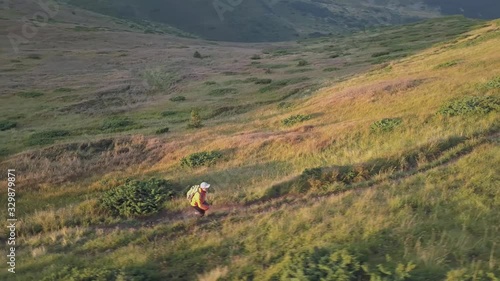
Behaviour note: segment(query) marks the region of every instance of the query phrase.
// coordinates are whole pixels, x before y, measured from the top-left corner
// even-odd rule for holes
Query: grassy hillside
[[[493,280],[500,278],[499,253],[500,194],[498,189],[500,156],[498,145],[500,93],[500,22],[480,22],[453,17],[339,37],[328,37],[281,44],[242,44],[216,43],[164,35],[145,34],[122,22],[92,14],[91,23],[78,27],[70,10],[65,10],[43,31],[45,35],[56,34],[54,41],[30,41],[17,57],[2,53],[0,139],[3,156],[2,169],[18,169],[18,262],[15,276],[2,271],[0,279],[5,280]],[[156,187],[168,196],[154,215],[129,216],[107,206],[113,195],[133,186]],[[183,196],[186,187],[203,181],[212,183],[209,199],[213,207],[206,218],[195,219]],[[191,110],[198,108],[203,127],[192,128]],[[5,13],[2,25],[15,25],[16,17]],[[113,22],[106,30],[94,29],[107,21]],[[7,238],[7,229],[1,229],[0,238]]]
[[[463,14],[473,18],[487,18],[492,19],[500,16],[500,9],[496,0],[464,1],[417,1],[413,0],[395,1],[351,1],[332,0],[316,1],[305,0],[279,1],[211,1],[189,0],[182,1],[170,0],[157,1],[117,0],[96,1],[70,0],[71,4],[104,14],[137,21],[146,20],[168,24],[210,40],[249,42],[283,41],[329,33],[337,34],[357,30],[362,30],[373,26],[388,25],[406,23],[421,19],[439,16],[440,14],[451,15]]]

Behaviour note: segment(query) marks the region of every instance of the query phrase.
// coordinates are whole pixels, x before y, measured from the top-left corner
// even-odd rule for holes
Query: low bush
[[[235,94],[237,93],[237,89],[233,88],[221,88],[219,89],[215,89],[209,92],[208,95],[213,96],[221,96],[229,94]]]
[[[181,166],[193,168],[201,166],[210,166],[214,164],[215,164],[218,159],[222,158],[223,154],[218,151],[213,151],[209,152],[201,152],[195,153],[181,159]]]
[[[44,95],[43,93],[36,91],[28,91],[27,92],[23,92],[16,94],[20,97],[25,98],[36,98]]]
[[[480,88],[483,90],[487,90],[500,89],[500,76],[499,76],[492,79],[484,84],[482,84]]]
[[[457,65],[462,61],[460,60],[451,60],[453,61],[449,61],[438,65],[434,68],[438,69],[451,67]]]
[[[373,269],[366,263],[362,262],[363,259],[358,257],[347,250],[341,250],[333,251],[328,249],[314,248],[314,249],[293,254],[288,258],[279,280],[376,280],[397,280],[402,281],[407,280],[411,280],[411,272],[417,267],[412,262],[402,263],[392,261],[390,257],[386,257],[386,262],[383,264],[378,264]]]
[[[380,120],[373,123],[370,128],[374,132],[386,132],[391,131],[395,128],[402,124],[402,119],[400,118],[386,118],[381,120]]]
[[[4,131],[9,130],[16,127],[17,125],[17,123],[13,121],[7,120],[4,120],[0,121],[0,131]]]
[[[162,128],[155,131],[157,132],[154,133],[159,134],[164,134],[168,132],[169,132],[169,128],[168,127],[164,127],[166,128]]]
[[[169,100],[173,102],[178,102],[185,101],[186,99],[186,97],[182,96],[176,96],[169,99]]]
[[[175,111],[163,111],[165,112],[161,112],[161,116],[166,117],[175,115],[178,113]]]
[[[375,58],[388,55],[391,53],[388,51],[383,51],[381,52],[377,52],[372,54],[371,57]]]
[[[486,114],[491,112],[500,110],[500,98],[492,96],[467,96],[462,98],[451,101],[444,105],[438,110],[438,114],[446,116],[455,116],[477,114]]]
[[[113,117],[103,121],[101,126],[100,129],[101,131],[110,132],[117,132],[129,130],[134,128],[136,124],[136,123],[128,118],[124,117]]]
[[[252,60],[260,60],[261,58],[261,56],[256,54],[252,56],[251,59]]]
[[[322,70],[325,72],[331,72],[339,70],[339,68],[335,67],[329,67]]]
[[[214,81],[205,81],[204,84],[206,85],[210,85],[208,86],[212,85],[216,85],[218,83]]]
[[[301,58],[298,62],[297,66],[300,67],[307,66],[309,64],[306,60],[302,59]]]
[[[36,60],[40,60],[42,58],[40,54],[29,54],[27,57],[27,58]]]
[[[100,206],[105,210],[110,212],[114,216],[131,217],[145,215],[155,213],[161,209],[163,202],[175,195],[174,189],[175,191],[174,185],[167,180],[153,178],[146,181],[128,180],[123,185],[107,190],[99,201]]]
[[[31,146],[40,145],[52,144],[55,141],[63,138],[70,135],[70,132],[65,130],[50,130],[48,131],[44,131],[32,134],[27,140],[27,145]]]
[[[271,79],[258,79],[253,83],[258,84],[268,84],[272,83],[273,80]]]
[[[197,51],[195,51],[193,55],[194,58],[202,59],[203,58],[201,54]]]
[[[274,81],[266,86],[260,89],[259,90],[260,93],[265,93],[271,91],[278,90],[285,87],[289,85],[296,84],[311,79],[308,77],[298,77],[294,78],[286,79],[284,80]]]
[[[191,113],[191,117],[189,122],[187,126],[188,129],[200,128],[203,127],[202,120],[197,109],[193,109]]]
[[[304,115],[300,114],[298,115],[294,115],[287,118],[282,121],[282,124],[286,126],[292,126],[298,123],[304,122],[311,119],[313,117],[310,115]]]

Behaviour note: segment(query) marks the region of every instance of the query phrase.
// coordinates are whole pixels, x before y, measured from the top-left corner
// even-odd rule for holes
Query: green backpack
[[[194,185],[196,186],[193,186],[188,190],[187,195],[187,199],[190,203],[192,200],[192,199],[197,192],[198,192],[200,187],[199,185]]]

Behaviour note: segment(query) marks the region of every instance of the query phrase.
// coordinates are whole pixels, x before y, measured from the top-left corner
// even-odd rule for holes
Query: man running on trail
[[[210,186],[211,185],[205,182],[202,182],[199,187],[197,191],[193,196],[191,200],[191,206],[200,214],[200,218],[204,216],[206,211],[209,209],[209,205],[206,201],[206,199],[207,191]]]

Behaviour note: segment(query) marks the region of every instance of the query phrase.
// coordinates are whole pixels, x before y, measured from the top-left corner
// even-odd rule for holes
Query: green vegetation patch
[[[163,111],[162,113],[161,111],[161,116],[164,117],[173,116],[177,114],[179,112],[173,111]]]
[[[393,261],[390,257],[386,257],[386,262],[379,264],[373,268],[362,262],[363,258],[358,257],[347,250],[343,250],[333,251],[329,249],[321,248],[315,248],[310,250],[297,253],[292,255],[287,261],[280,280],[294,280],[296,276],[300,276],[304,278],[303,280],[402,280],[411,280],[411,272],[415,269],[416,265],[411,262],[406,263],[400,263],[396,260]]]
[[[40,92],[36,91],[25,91],[27,92],[22,92],[17,94],[17,96],[24,98],[35,98],[43,96],[44,94]]]
[[[486,114],[491,112],[500,110],[500,98],[493,96],[467,96],[462,98],[451,101],[444,105],[438,110],[438,114],[446,116],[455,116],[477,114]]]
[[[145,181],[127,180],[125,184],[111,189],[105,193],[99,201],[102,208],[115,216],[131,217],[145,215],[158,212],[161,208],[163,203],[170,197],[174,197],[174,187],[168,180],[152,178],[152,179]]]
[[[483,90],[487,90],[500,89],[500,76],[498,76],[490,80],[484,84],[483,84],[479,87]]]
[[[155,131],[155,134],[164,134],[169,132],[169,128],[167,127],[163,128],[162,128]]]
[[[330,72],[337,71],[340,69],[336,67],[328,67],[322,70],[325,72]]]
[[[282,121],[282,124],[286,126],[292,126],[298,123],[304,122],[310,120],[312,117],[312,115],[304,115],[300,114],[298,115],[294,115],[287,118]]]
[[[128,118],[124,117],[114,117],[104,120],[102,123],[100,130],[107,132],[118,132],[125,131],[137,128],[138,127],[136,123]]]
[[[233,88],[221,88],[219,89],[215,89],[209,92],[208,95],[213,96],[222,96],[230,94],[235,94],[238,92],[237,89]]]
[[[44,131],[35,133],[29,136],[27,140],[27,146],[44,145],[51,144],[58,140],[71,135],[70,131],[64,130],[50,130],[48,131]]]
[[[451,61],[450,61],[440,64],[436,66],[436,69],[447,68],[455,66],[462,62],[462,60],[453,60]]]
[[[180,80],[177,74],[166,71],[160,68],[156,68],[154,69],[150,69],[146,70],[143,74],[144,79],[146,80],[149,86],[156,90],[163,90],[168,89]]]
[[[373,123],[370,128],[374,132],[386,132],[391,131],[402,124],[402,119],[400,118],[387,118],[380,120]]]
[[[275,81],[270,84],[269,85],[264,87],[259,90],[260,93],[265,93],[271,91],[278,90],[289,85],[300,83],[304,81],[306,81],[310,79],[309,77],[295,77],[297,78],[292,78],[283,80]]]
[[[173,102],[178,102],[185,101],[186,99],[186,97],[182,96],[176,96],[169,99],[169,100]]]
[[[6,131],[16,127],[17,125],[17,123],[13,121],[7,120],[3,120],[1,121],[0,122],[0,131]]]
[[[210,166],[215,164],[218,159],[222,158],[223,154],[221,152],[217,151],[211,151],[209,152],[201,152],[195,153],[181,159],[181,166],[195,168],[195,167],[206,166]]]

